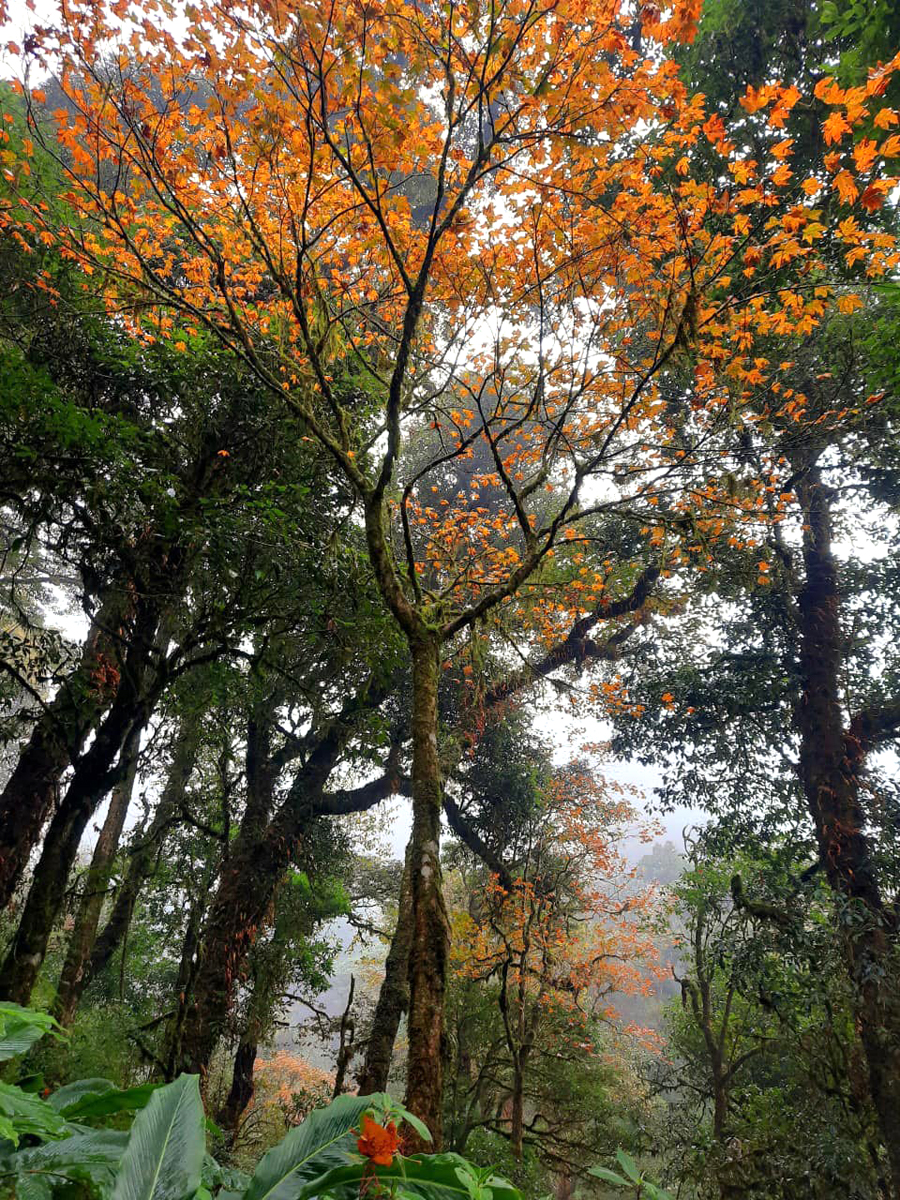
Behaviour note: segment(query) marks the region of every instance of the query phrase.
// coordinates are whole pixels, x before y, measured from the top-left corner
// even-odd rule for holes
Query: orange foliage
[[[275,1105],[290,1124],[298,1124],[315,1108],[326,1104],[331,1100],[334,1083],[334,1076],[311,1065],[303,1059],[284,1051],[278,1051],[269,1058],[257,1058],[254,1064],[254,1107]]]
[[[528,848],[522,874],[507,893],[493,876],[481,906],[471,904],[469,912],[455,914],[454,967],[461,979],[496,980],[505,994],[510,1037],[536,1026],[544,1014],[565,1026],[570,1045],[586,1053],[595,1053],[594,1022],[615,1020],[614,995],[650,993],[659,967],[650,924],[656,902],[655,890],[641,885],[618,846],[627,830],[646,839],[653,831],[633,827],[635,812],[626,797],[580,762],[558,771],[546,789],[542,816]],[[645,1031],[630,1031],[643,1038]]]
[[[2,228],[26,250],[48,241],[100,281],[108,308],[138,336],[186,347],[204,328],[226,341],[289,406],[349,479],[366,508],[373,562],[384,597],[409,633],[421,612],[448,638],[504,603],[547,645],[616,584],[611,563],[599,562],[583,524],[592,513],[624,509],[668,569],[703,561],[711,542],[757,520],[778,487],[778,464],[730,490],[711,452],[717,437],[764,416],[747,403],[764,389],[780,389],[779,370],[758,348],[768,336],[807,338],[835,302],[819,247],[838,245],[850,270],[874,279],[900,264],[893,238],[865,222],[897,184],[897,115],[879,102],[900,55],[851,90],[821,79],[814,96],[825,108],[826,178],[798,180],[791,168],[793,111],[811,99],[777,83],[747,92],[744,109],[767,114],[768,129],[751,159],[736,149],[722,120],[686,92],[666,46],[693,36],[700,0],[642,7],[646,55],[631,48],[632,11],[619,0],[506,0],[425,6],[405,0],[251,0],[239,6],[199,0],[178,7],[167,0],[69,0],[28,42],[32,70],[54,69],[73,108],[56,114],[70,221],[60,222],[57,207],[24,197],[0,213]],[[436,457],[397,498],[387,498],[404,440],[416,428],[437,438]],[[655,383],[660,371],[688,346],[694,386],[676,414]],[[432,499],[445,463],[473,458],[478,447],[490,462],[451,498]],[[346,396],[345,364],[353,361],[384,404],[363,419]],[[3,149],[2,167],[13,186],[29,171],[27,143],[20,156]],[[804,400],[785,389],[779,412],[803,421]],[[403,564],[374,543],[388,523]],[[834,191],[840,205],[815,206],[818,191]],[[718,173],[707,170],[708,146],[720,157]]]

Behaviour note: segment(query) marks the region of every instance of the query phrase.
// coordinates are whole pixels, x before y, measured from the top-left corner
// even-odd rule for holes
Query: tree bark
[[[117,597],[102,605],[92,624],[78,664],[37,720],[0,797],[0,909],[8,905],[27,867],[29,859],[55,803],[61,780],[66,770],[78,759],[87,736],[111,700],[116,687],[116,674],[108,666],[120,667],[119,644],[113,629],[121,617],[122,601]]]
[[[397,921],[386,961],[384,974],[366,1048],[365,1059],[357,1081],[359,1094],[366,1095],[386,1091],[395,1041],[403,1014],[407,1011],[409,1000],[408,971],[410,948],[412,937],[411,877],[410,871],[411,842],[407,849],[398,904]]]
[[[138,848],[132,853],[124,879],[117,893],[107,922],[93,947],[83,975],[82,990],[103,971],[123,939],[130,924],[136,900],[145,881],[153,872],[161,838],[176,815],[183,800],[186,787],[194,767],[200,738],[200,719],[182,719],[175,742],[172,761],[164,788],[152,820]]]
[[[428,1126],[433,1139],[430,1147],[414,1137],[411,1152],[424,1149],[439,1150],[442,1142],[443,1054],[443,1026],[446,977],[450,943],[449,923],[443,897],[440,858],[441,778],[438,751],[438,691],[440,639],[424,634],[410,637],[413,683],[412,739],[413,747],[413,826],[410,847],[412,927],[409,962],[409,1047],[406,1106]]]
[[[184,1029],[191,1002],[194,984],[199,966],[198,955],[201,939],[201,931],[207,907],[207,891],[215,868],[208,870],[199,890],[193,897],[184,935],[178,973],[175,980],[175,1009],[161,1055],[166,1081],[172,1081],[180,1072],[180,1067]]]
[[[365,811],[398,789],[399,778],[394,769],[399,743],[390,749],[385,775],[355,789],[326,793],[324,789],[361,714],[374,712],[391,689],[389,681],[376,685],[370,684],[346,702],[340,714],[326,726],[294,779],[288,793],[269,823],[261,823],[258,808],[246,815],[233,848],[222,870],[205,926],[192,1003],[186,1017],[181,1053],[181,1070],[205,1076],[214,1048],[226,1026],[234,986],[245,973],[248,955],[271,904],[274,891],[291,861],[309,823],[317,818]]]
[[[290,862],[303,825],[289,827],[287,822],[280,822],[277,833],[250,835],[242,828],[227,861],[223,865],[203,933],[198,966],[180,1040],[179,1070],[205,1076],[216,1045],[225,1031],[235,985],[242,979],[248,954],[265,919],[277,884]]]
[[[868,748],[845,725],[840,699],[840,672],[843,648],[837,568],[833,553],[830,496],[816,464],[807,467],[796,489],[804,515],[803,548],[805,582],[798,598],[802,694],[796,711],[801,740],[799,775],[815,827],[820,857],[830,885],[838,896],[839,936],[854,988],[855,1013],[867,1062],[870,1092],[891,1167],[894,1197],[900,1197],[900,992],[897,975],[897,919],[884,903],[877,880],[860,797],[860,778]]]
[[[153,645],[159,619],[158,606],[153,602],[141,605],[116,695],[110,710],[96,732],[94,741],[78,762],[65,797],[50,822],[17,930],[0,972],[0,996],[27,1005],[45,956],[51,932],[59,913],[84,830],[100,802],[116,781],[113,764],[135,726],[144,724],[162,687],[162,672],[158,672],[151,693],[145,690],[151,663],[149,649]]]
[[[237,1129],[241,1117],[253,1098],[255,1090],[253,1072],[258,1050],[258,1044],[253,1038],[252,1032],[248,1031],[240,1040],[235,1056],[231,1086],[225,1102],[218,1116],[217,1123],[227,1132],[233,1134]]]
[[[234,848],[222,866],[217,890],[203,934],[201,951],[176,1055],[182,1070],[205,1075],[215,1046],[225,1029],[234,985],[243,973],[247,956],[270,906],[276,886],[290,861],[300,830],[268,829],[277,775],[271,757],[272,712],[264,712],[265,704],[256,706],[247,724],[245,761],[247,802]],[[333,765],[330,761],[323,776],[323,786]]]
[[[71,934],[54,1004],[54,1015],[64,1027],[70,1025],[77,1009],[85,982],[85,969],[95,941],[102,908],[136,781],[140,743],[143,726],[136,724],[123,746],[122,755],[128,765],[125,776],[113,790],[107,814],[96,844],[90,867],[85,874],[82,897]]]

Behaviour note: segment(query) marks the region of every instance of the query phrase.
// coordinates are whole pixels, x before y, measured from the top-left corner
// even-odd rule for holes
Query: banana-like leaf
[[[474,1196],[490,1196],[492,1200],[522,1200],[521,1193],[506,1180],[483,1172],[474,1173],[470,1163],[453,1152],[433,1155],[420,1155],[410,1158],[396,1157],[390,1167],[373,1167],[368,1163],[357,1163],[335,1169],[311,1183],[297,1196],[295,1200],[312,1200],[319,1196],[334,1197],[338,1200],[348,1200],[359,1195],[361,1180],[374,1175],[381,1185],[424,1200],[470,1200]]]
[[[116,1086],[112,1081],[101,1077],[89,1077],[76,1080],[60,1088],[48,1097],[48,1102],[56,1111],[60,1112],[82,1100],[85,1096],[93,1096],[115,1090]]]
[[[0,1082],[0,1136],[16,1144],[23,1135],[37,1136],[42,1140],[63,1138],[69,1131],[66,1121],[41,1097],[28,1093],[13,1085]]]
[[[31,1045],[49,1032],[56,1033],[60,1028],[55,1019],[48,1014],[23,1007],[12,1002],[4,1001],[0,1003],[0,1061],[5,1061],[28,1050]]]
[[[116,1179],[112,1200],[189,1200],[200,1187],[205,1145],[202,1102],[200,1098],[198,1076],[185,1075],[156,1090],[134,1121]]]
[[[14,1194],[18,1200],[44,1200],[65,1180],[89,1185],[92,1195],[108,1196],[116,1170],[128,1138],[127,1133],[103,1130],[75,1134],[65,1139],[17,1151],[0,1161],[0,1171],[14,1179]]]
[[[391,1102],[385,1095],[376,1094],[368,1096],[341,1096],[326,1108],[316,1110],[262,1158],[244,1195],[244,1200],[297,1200],[302,1196],[317,1194],[308,1190],[330,1171],[351,1166],[357,1157],[355,1133],[367,1109],[384,1107]]]
[[[80,1121],[105,1116],[121,1112],[133,1112],[144,1108],[149,1102],[154,1093],[162,1086],[158,1083],[147,1083],[126,1089],[109,1089],[93,1094],[87,1094],[62,1109],[62,1113],[69,1121]]]

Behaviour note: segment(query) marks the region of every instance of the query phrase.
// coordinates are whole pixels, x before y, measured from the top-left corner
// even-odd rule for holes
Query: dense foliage
[[[899,1200],[900,1188],[900,888],[898,508],[900,21],[895,5],[845,0],[675,0],[667,6],[620,0],[249,0],[243,4],[65,0],[11,36],[0,114],[0,1191],[28,1200],[306,1200],[355,1196],[691,1200]],[[687,811],[683,845],[662,844],[657,819]]]

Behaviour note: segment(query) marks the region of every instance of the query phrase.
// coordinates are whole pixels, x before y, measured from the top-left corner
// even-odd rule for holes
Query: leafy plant
[[[12,1002],[2,1001],[0,1005],[0,1062],[5,1061],[24,1053],[37,1041],[47,1033],[60,1036],[58,1023],[49,1014],[26,1008]]]
[[[606,1168],[597,1166],[590,1169],[589,1174],[615,1187],[625,1189],[634,1189],[635,1196],[641,1200],[674,1200],[671,1193],[651,1181],[640,1172],[636,1164],[629,1154],[620,1148],[616,1153],[616,1158],[625,1175]]]
[[[424,1141],[431,1140],[425,1124],[386,1095],[342,1096],[326,1107],[316,1110],[263,1157],[248,1182],[220,1169],[205,1153],[206,1123],[197,1075],[183,1075],[167,1085],[148,1084],[121,1090],[102,1077],[68,1083],[50,1097],[35,1096],[11,1085],[0,1085],[0,1132],[7,1141],[0,1148],[0,1188],[6,1186],[18,1200],[49,1200],[76,1183],[91,1196],[112,1200],[218,1200],[348,1200],[372,1185],[402,1200],[519,1200],[519,1194],[508,1182],[454,1154],[402,1156],[398,1128],[404,1122]],[[31,1044],[23,1029],[52,1030],[52,1019],[22,1009],[13,1030],[20,1044]],[[129,1132],[90,1128],[82,1123],[129,1111],[138,1111]]]

